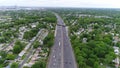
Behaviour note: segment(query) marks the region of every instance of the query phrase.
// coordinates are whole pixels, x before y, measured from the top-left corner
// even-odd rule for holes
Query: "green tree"
[[[50,48],[53,44],[54,34],[50,32],[47,37],[43,40],[44,45],[45,45]]]
[[[0,43],[5,43],[6,41],[4,37],[0,37]]]
[[[22,49],[21,49],[20,45],[15,45],[13,48],[13,53],[17,54],[21,52]]]
[[[3,68],[1,64],[0,67],[1,68]]]
[[[31,68],[46,68],[46,63],[43,61],[39,61],[37,62],[33,65],[32,66]]]
[[[26,66],[25,66],[22,68],[31,68]]]
[[[38,34],[39,29],[35,28],[33,29],[29,30],[31,31],[26,31],[24,34],[23,38],[27,40],[31,40],[35,35],[36,37],[37,32]]]
[[[13,48],[13,53],[17,54],[21,52],[25,46],[25,43],[23,43],[18,40],[15,42],[15,46]]]
[[[111,45],[112,41],[110,38],[106,37],[103,39],[104,42],[110,45]]]
[[[111,52],[105,56],[106,60],[105,58],[105,63],[108,64],[114,59],[116,58],[116,56],[114,52]]]
[[[39,41],[35,41],[33,44],[34,49],[35,48],[38,48],[40,44]]]
[[[16,57],[12,54],[7,54],[7,59],[10,60],[14,60],[15,58]]]
[[[18,63],[15,62],[11,64],[10,68],[18,68]]]
[[[99,63],[98,62],[94,62],[94,68],[100,68],[99,65]]]

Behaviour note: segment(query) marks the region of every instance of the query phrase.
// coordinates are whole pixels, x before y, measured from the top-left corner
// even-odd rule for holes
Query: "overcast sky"
[[[120,0],[0,0],[0,6],[16,6],[14,5],[19,6],[31,6],[46,7],[87,7],[102,8],[120,8]]]

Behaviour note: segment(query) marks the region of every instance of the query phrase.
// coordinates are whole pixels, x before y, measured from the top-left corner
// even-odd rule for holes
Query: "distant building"
[[[116,68],[118,68],[119,64],[119,57],[116,57],[118,58],[114,58],[116,59],[112,61],[116,63],[115,64]],[[117,56],[119,55],[119,47],[114,46],[113,49],[114,47],[114,51]]]
[[[87,42],[87,38],[83,38],[83,43],[86,43]]]

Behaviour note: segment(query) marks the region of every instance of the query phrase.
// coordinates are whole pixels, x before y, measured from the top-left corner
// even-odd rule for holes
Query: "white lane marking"
[[[59,45],[60,47],[60,43],[59,41]]]
[[[55,55],[52,57],[55,58]]]
[[[53,63],[54,66],[57,64]]]

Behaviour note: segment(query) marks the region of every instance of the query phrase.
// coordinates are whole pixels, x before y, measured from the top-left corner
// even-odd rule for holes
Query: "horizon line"
[[[114,9],[120,9],[119,7],[77,7],[73,6],[75,7],[67,6],[55,6],[57,7],[53,6],[24,6],[12,5],[7,5],[9,6],[5,5],[6,6],[0,6],[1,7],[27,7],[31,8],[29,7],[35,8],[33,7],[44,8],[104,8],[108,9],[107,8],[112,9],[116,8]]]

